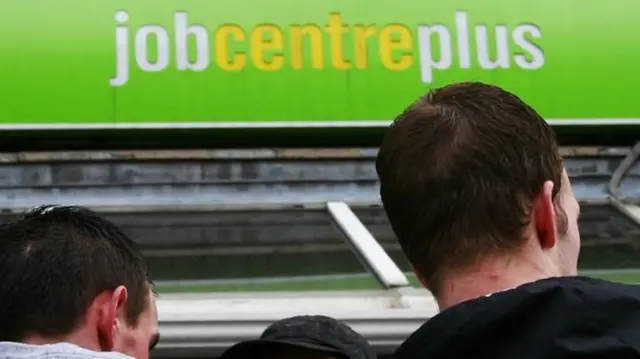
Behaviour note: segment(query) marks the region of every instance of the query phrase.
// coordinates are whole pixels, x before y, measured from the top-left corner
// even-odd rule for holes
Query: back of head
[[[144,260],[132,241],[113,224],[87,209],[80,207],[57,207],[49,206],[36,208],[19,220],[0,226],[0,320],[0,341],[22,341],[25,337],[34,335],[51,338],[63,338],[82,325],[86,313],[95,298],[101,293],[124,285],[127,289],[126,320],[133,326],[147,304],[150,290],[148,273]]]
[[[375,359],[376,355],[374,350],[363,336],[344,323],[334,318],[321,315],[304,315],[291,317],[279,320],[268,326],[257,340],[251,340],[238,343],[223,353],[222,359],[284,358],[353,359]]]
[[[524,241],[523,232],[531,212],[532,203],[546,181],[554,182],[553,197],[557,195],[562,182],[563,168],[556,141],[550,128],[537,112],[514,95],[497,87],[480,83],[459,83],[431,91],[400,114],[384,137],[376,164],[380,180],[382,201],[394,231],[405,253],[415,269],[426,281],[432,291],[437,293],[443,273],[453,270],[465,270],[483,256],[517,250]]]

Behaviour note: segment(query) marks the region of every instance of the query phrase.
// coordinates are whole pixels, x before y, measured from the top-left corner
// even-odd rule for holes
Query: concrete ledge
[[[343,321],[365,336],[376,350],[381,354],[389,354],[416,329],[428,319],[437,314],[438,308],[432,296],[424,290],[406,290],[408,291],[352,292],[296,295],[286,294],[266,296],[262,293],[260,299],[250,298],[245,295],[241,297],[193,297],[183,296],[161,297],[158,302],[160,322],[161,342],[154,356],[165,358],[206,357],[214,357],[236,342],[256,338],[272,322],[289,316],[315,314],[327,315]]]
[[[150,161],[173,160],[197,160],[280,159],[337,159],[374,158],[377,154],[377,148],[303,148],[299,149],[275,148],[262,148],[260,149],[234,149],[164,150],[118,150],[96,151],[64,151],[34,152],[0,153],[0,163],[29,163],[52,162],[102,161]],[[564,147],[560,148],[561,155],[566,157],[587,156],[626,156],[631,149],[624,147],[581,147]]]

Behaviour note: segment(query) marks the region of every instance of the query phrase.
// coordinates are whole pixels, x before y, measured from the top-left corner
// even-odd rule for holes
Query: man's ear
[[[103,351],[109,351],[113,350],[116,335],[119,329],[119,325],[124,325],[120,322],[123,316],[121,315],[125,309],[128,296],[127,288],[123,286],[120,286],[111,292],[105,292],[100,296],[103,296],[98,326],[98,334],[100,342],[100,345]]]
[[[543,185],[541,190],[534,200],[532,209],[533,215],[534,226],[540,245],[542,249],[551,249],[557,244],[557,232],[556,213],[553,201],[553,193],[554,185],[552,181],[546,181]]]

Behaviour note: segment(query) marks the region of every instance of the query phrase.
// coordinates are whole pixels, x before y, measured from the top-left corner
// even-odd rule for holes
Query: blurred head
[[[393,229],[404,251],[421,280],[438,298],[448,278],[460,278],[490,267],[487,263],[500,262],[514,266],[514,272],[494,273],[498,276],[519,275],[527,271],[539,273],[539,277],[576,274],[580,242],[577,224],[579,209],[558,150],[558,145],[551,129],[536,111],[514,95],[500,88],[480,83],[460,83],[433,90],[419,99],[398,116],[385,135],[376,163],[381,185],[381,198]],[[534,280],[537,275],[527,275]]]
[[[158,338],[158,322],[156,308],[156,299],[144,259],[133,242],[118,227],[89,210],[81,207],[58,207],[48,206],[35,209],[19,220],[0,226],[0,324],[0,340],[38,344],[69,342],[95,351],[116,351],[141,359],[148,359],[150,347],[154,346]]]
[[[302,359],[300,358],[309,359],[349,359],[342,355],[326,351],[313,349],[294,347],[285,345],[274,346],[272,350],[268,351],[261,356],[254,357],[257,359]]]
[[[312,316],[296,316],[283,319],[275,322],[265,329],[259,339],[241,342],[231,347],[222,354],[221,359],[296,359],[300,358],[311,359],[376,359],[375,353],[364,337],[345,324],[333,318],[319,315]]]

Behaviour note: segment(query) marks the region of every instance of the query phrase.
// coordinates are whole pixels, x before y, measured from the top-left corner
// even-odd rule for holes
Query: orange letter
[[[239,42],[245,40],[245,33],[238,25],[223,25],[216,31],[215,36],[216,61],[217,61],[219,67],[227,71],[237,71],[243,69],[246,64],[246,55],[242,52],[236,51],[233,55],[231,59],[229,59],[229,45],[228,40],[231,36],[234,40]]]
[[[411,51],[413,46],[411,32],[406,26],[397,24],[390,24],[392,25],[387,25],[381,30],[379,48],[381,61],[384,66],[391,70],[396,71],[406,70],[408,68],[413,64],[413,56]],[[396,52],[394,57],[394,50]]]
[[[283,47],[283,36],[282,32],[277,26],[266,24],[256,26],[251,33],[251,56],[254,64],[258,69],[266,71],[275,71],[281,69],[284,63],[284,57],[282,53]],[[267,59],[268,55],[270,55],[271,59]]]
[[[342,23],[341,15],[338,13],[331,13],[329,16],[329,22],[325,29],[330,36],[331,40],[331,54],[332,64],[336,69],[345,70],[350,68],[350,61],[344,59],[344,40],[343,36],[347,31],[348,27]]]

